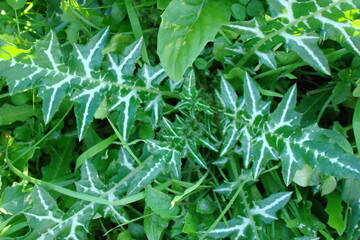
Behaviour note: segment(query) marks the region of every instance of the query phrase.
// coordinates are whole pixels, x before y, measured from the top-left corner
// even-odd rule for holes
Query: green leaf
[[[289,220],[286,221],[286,226],[289,228],[297,228],[306,236],[314,236],[314,232],[325,228],[325,226],[322,222],[318,220],[316,216],[312,214],[311,209],[312,203],[308,201],[304,203],[299,203],[299,205],[298,209],[299,215],[297,218]]]
[[[335,191],[335,192],[332,193],[326,196],[328,202],[326,207],[325,210],[329,217],[328,222],[327,222],[332,228],[336,229],[336,230],[340,236],[342,235],[346,227],[346,223],[342,215],[343,208],[342,205],[342,201],[341,197],[339,193]]]
[[[23,186],[15,186],[13,187],[6,187],[2,192],[2,194],[0,200],[0,212],[4,214],[16,215],[18,213],[25,209],[26,205],[26,199],[29,194],[30,193],[24,192],[22,190]]]
[[[15,122],[19,121],[23,122],[27,120],[29,118],[33,116],[37,115],[38,112],[32,105],[26,104],[18,106],[14,106],[6,103],[0,107],[0,126],[5,125],[9,125]]]
[[[242,153],[245,166],[249,166],[252,161],[252,170],[255,177],[259,176],[267,162],[271,159],[276,159],[280,158],[282,162],[282,172],[285,183],[289,185],[293,179],[297,170],[302,169],[305,163],[309,164],[311,167],[320,172],[337,177],[347,178],[360,179],[360,164],[358,158],[353,155],[346,152],[343,147],[344,137],[332,131],[319,128],[317,125],[311,125],[305,128],[300,126],[302,114],[295,112],[296,98],[296,87],[294,86],[289,89],[282,100],[274,111],[270,113],[270,102],[265,102],[261,100],[260,93],[255,84],[247,73],[244,80],[244,97],[236,99],[236,95],[229,93],[234,92],[230,84],[221,83],[221,95],[218,94],[220,106],[230,112],[224,118],[225,123],[226,122],[221,153],[226,153],[232,144],[234,146],[239,138],[241,145],[240,153]],[[240,136],[236,137],[235,132],[239,130]],[[229,142],[229,134],[231,134],[233,140]]]
[[[26,3],[26,0],[6,0],[6,1],[11,7],[15,9],[15,10],[20,9],[24,7]]]
[[[158,36],[158,53],[161,62],[166,72],[173,81],[179,81],[182,77],[186,69],[192,64],[208,42],[213,40],[222,25],[228,23],[230,16],[230,8],[226,1],[208,0],[173,0],[167,7],[163,14]]]
[[[172,0],[157,0],[157,8],[163,10],[167,7]]]
[[[360,181],[359,181],[352,179],[345,179],[344,183],[343,184],[342,193],[341,191],[342,198],[346,203],[350,205],[357,201],[359,198],[360,200]]]
[[[131,77],[134,73],[136,61],[140,58],[142,39],[126,47],[122,54],[118,55],[110,53],[103,57],[102,51],[106,45],[106,41],[109,34],[109,28],[100,31],[85,45],[74,44],[71,53],[62,50],[56,36],[52,31],[41,41],[37,42],[31,53],[21,55],[9,60],[0,59],[0,75],[6,78],[11,95],[40,84],[38,95],[43,99],[43,115],[45,123],[49,123],[59,108],[64,98],[70,96],[72,102],[75,102],[75,111],[78,133],[80,140],[84,137],[85,133],[104,99],[108,101],[108,112],[116,111],[118,127],[125,142],[134,129],[136,113],[140,103],[148,111],[152,111],[159,116],[163,106],[162,95],[166,93],[158,89],[165,77],[164,70],[160,67],[150,67],[145,65],[139,72],[139,77]],[[162,87],[166,92],[170,87]],[[152,123],[155,127],[157,122]],[[168,93],[173,96],[177,94]]]
[[[217,239],[224,239],[229,236],[233,236],[231,237],[235,239],[240,239],[240,237],[244,237],[249,239],[253,239],[253,234],[251,230],[251,222],[249,218],[240,217],[236,217],[236,218],[230,220],[226,223],[222,222],[218,224],[216,228],[214,230],[210,231],[209,236],[214,238]]]
[[[352,240],[354,240],[359,239],[360,235],[359,227],[360,215],[360,199],[352,204],[351,205],[351,211],[348,222],[346,230],[346,233],[347,239]]]
[[[232,15],[237,19],[235,20],[241,21],[245,20],[246,16],[246,9],[243,5],[239,4],[233,4],[231,7]]]
[[[210,198],[202,198],[201,200],[197,202],[196,211],[197,212],[203,214],[211,214],[215,211],[214,204],[211,200],[210,202]]]
[[[196,233],[198,228],[199,221],[197,215],[194,213],[190,211],[188,211],[185,216],[185,221],[184,226],[182,230],[185,233]]]
[[[128,196],[130,196],[137,193],[144,188],[156,178],[160,173],[164,171],[165,167],[165,163],[164,159],[158,159],[160,160],[156,162],[154,161],[148,161],[141,172],[138,173],[130,183],[127,193]]]
[[[359,6],[359,1],[332,0],[325,2],[319,0],[313,1],[304,1],[300,2],[279,0],[268,1],[271,18],[265,21],[258,21],[253,18],[252,20],[228,25],[230,30],[240,34],[244,37],[246,49],[245,55],[240,61],[238,65],[246,64],[247,60],[254,54],[259,55],[272,53],[275,46],[280,43],[284,43],[287,48],[296,52],[304,61],[317,70],[325,74],[330,75],[330,70],[328,62],[325,56],[319,46],[318,39],[331,39],[337,41],[350,51],[358,56],[360,55],[359,34],[359,29],[350,21],[354,21],[345,14],[349,11],[355,11]],[[262,10],[262,3],[257,0],[252,0],[247,6],[247,13],[251,16],[258,16]]]
[[[145,194],[145,200],[148,207],[150,207],[153,212],[159,215],[164,218],[171,218],[175,216],[179,213],[180,210],[178,206],[171,207],[171,197],[153,188],[149,185],[146,187]]]
[[[328,176],[325,180],[322,186],[321,194],[322,196],[332,193],[335,189],[337,185],[337,181],[336,181],[335,177],[331,176]]]
[[[250,211],[250,212],[253,216],[257,216],[260,217],[262,223],[268,224],[272,222],[277,219],[276,215],[276,212],[283,208],[287,203],[289,200],[292,194],[292,192],[281,192],[279,193],[273,194],[269,197],[263,200],[256,201],[254,202],[254,206]]]
[[[151,240],[160,240],[163,234],[164,230],[168,227],[169,221],[168,219],[163,218],[160,216],[156,214],[152,214],[149,216],[144,218],[144,230],[148,239]],[[150,211],[145,211],[144,214],[146,214]]]
[[[281,193],[274,194],[263,200],[253,202],[253,207],[247,211],[242,216],[238,216],[232,219],[226,223],[222,222],[217,225],[215,229],[209,232],[209,236],[218,239],[223,239],[229,236],[233,239],[254,239],[254,236],[258,236],[258,233],[254,233],[259,230],[261,225],[270,223],[277,219],[276,216],[276,212],[283,208],[290,198],[292,193],[290,192],[279,192]],[[260,221],[253,222],[253,219],[260,219]],[[244,216],[247,214],[249,216]]]

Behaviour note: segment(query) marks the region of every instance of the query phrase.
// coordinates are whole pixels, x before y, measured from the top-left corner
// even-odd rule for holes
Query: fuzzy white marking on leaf
[[[131,196],[131,193],[138,189],[139,188],[141,188],[142,183],[148,179],[151,175],[153,172],[157,170],[157,168],[161,167],[162,163],[163,162],[158,162],[156,163],[155,163],[154,167],[149,170],[146,174],[138,183],[132,190],[128,192],[128,196]]]
[[[55,101],[55,97],[57,92],[61,87],[63,85],[68,83],[69,85],[73,77],[71,76],[66,76],[66,78],[60,82],[57,83],[51,86],[45,86],[45,88],[46,90],[53,89],[50,99],[49,104],[49,108],[48,106],[47,113],[45,119],[45,124],[46,124],[50,121],[51,117],[52,110],[54,101]]]
[[[189,145],[187,142],[186,147],[190,154],[194,157],[196,162],[201,166],[206,169],[207,169],[207,167],[203,162],[203,160],[198,157],[198,156]]]
[[[90,190],[91,192],[100,194],[101,192],[96,187],[93,181],[92,175],[94,174],[92,173],[91,172],[89,166],[88,161],[86,161],[84,162],[87,176],[88,180],[88,181],[90,184]],[[95,176],[96,178],[98,177],[96,176]]]
[[[250,124],[251,122],[252,124],[256,117],[257,116],[261,114],[261,110],[257,109],[257,105],[258,101],[255,96],[254,90],[252,85],[251,82],[252,81],[249,75],[247,73],[245,76],[245,83],[247,88],[246,93],[250,95],[249,96],[251,100],[250,105],[251,103],[251,115]]]
[[[148,66],[146,64],[144,68],[144,72],[143,76],[145,77],[146,81],[146,88],[153,88],[152,81],[153,81],[159,76],[163,73],[165,72],[163,68],[162,68],[156,72],[151,76],[150,75],[148,70]]]
[[[169,162],[170,167],[172,164],[173,166],[172,170],[173,168],[175,172],[175,174],[176,177],[180,177],[180,174],[177,167],[178,164],[176,160],[175,153],[177,153],[173,150],[172,152],[171,150],[171,158]]]
[[[290,105],[292,104],[292,100],[295,93],[296,95],[296,89],[297,88],[293,87],[289,95],[288,100],[286,103],[285,108],[282,109],[282,113],[281,116],[280,121],[275,124],[276,125],[272,127],[269,129],[272,133],[281,127],[286,126],[291,126],[291,122],[295,119],[290,119],[287,121],[285,121],[287,114],[290,109]]]
[[[345,28],[355,28],[348,22],[337,22],[330,19],[326,18],[322,16],[314,16],[318,19],[323,23],[323,25],[327,24],[335,28],[341,32],[341,37],[345,38],[345,40],[358,55],[360,56],[360,49],[355,45],[353,41],[349,35],[346,31]]]
[[[250,32],[255,34],[255,36],[261,38],[265,37],[265,36],[258,27],[259,26],[253,27],[249,27],[245,26],[235,25],[229,24],[231,25],[227,25],[227,26],[232,28],[241,30]]]
[[[25,77],[21,79],[17,80],[15,80],[14,88],[16,88],[20,82],[25,81],[27,79],[33,80],[31,79],[37,74],[42,72],[42,69],[38,68],[36,69],[34,69],[36,70]]]
[[[173,135],[174,136],[179,136],[177,134],[173,129],[170,122],[169,121],[169,120],[164,117],[163,116],[163,121],[165,124],[168,130],[170,130],[170,131]]]
[[[121,165],[125,167],[131,171],[134,170],[134,166],[133,165],[128,159],[128,157],[123,147],[122,149],[121,147],[121,151],[120,149],[122,156],[122,158]]]
[[[279,3],[283,6],[286,11],[284,12],[283,13],[283,17],[287,18],[289,21],[291,23],[295,21],[294,14],[292,8],[292,4],[295,2],[292,0],[278,0]]]
[[[241,131],[241,134],[246,137],[247,144],[246,147],[244,159],[244,164],[247,169],[249,165],[251,160],[250,156],[251,152],[251,141],[252,137],[249,132],[247,128],[248,127],[243,127]]]
[[[272,219],[276,220],[277,218],[276,217],[271,215],[266,212],[282,202],[283,201],[288,198],[292,195],[291,191],[290,193],[285,194],[279,198],[274,201],[270,204],[262,208],[261,208],[254,203],[254,208],[253,208],[249,211],[254,215],[260,215],[266,218]]]
[[[251,222],[249,218],[242,218],[243,221],[244,222],[239,225],[238,225],[231,227],[216,229],[210,231],[210,234],[228,233],[234,232],[238,232],[238,234],[236,238],[234,239],[239,239],[240,236],[245,236],[244,234],[245,228],[251,224]]]
[[[222,78],[221,82],[222,88],[224,91],[224,92],[223,96],[228,100],[231,105],[232,110],[235,112],[237,111],[236,100],[233,95],[232,92],[234,92],[234,91],[230,85],[226,80]]]
[[[55,61],[51,52],[52,47],[54,39],[54,34],[52,30],[50,33],[50,40],[48,50],[47,48],[44,52],[47,56],[54,70],[58,72],[59,71],[58,69],[58,65]]]
[[[124,68],[130,59],[133,58],[134,55],[138,49],[141,45],[142,44],[142,40],[139,40],[137,43],[128,55],[126,56],[125,57],[122,62],[118,65],[117,64],[112,57],[111,54],[108,54],[109,59],[111,64],[111,68],[110,66],[109,70],[114,70],[115,73],[117,77],[117,81],[118,83],[122,83],[125,81],[123,77],[125,75],[123,72]]]
[[[293,163],[295,163],[297,164],[298,162],[295,156],[294,155],[289,142],[287,141],[285,142],[286,146],[286,154],[289,158],[289,165],[287,170],[286,179],[286,185],[290,184],[291,179],[290,179]]]
[[[232,144],[234,143],[236,135],[238,131],[238,130],[235,123],[231,124],[231,130],[230,128],[231,134],[229,140],[228,139],[227,143],[223,149],[220,154],[220,156],[222,156],[227,153],[227,152]]]
[[[85,131],[86,121],[87,121],[88,113],[91,103],[94,97],[95,93],[100,92],[100,90],[105,86],[103,85],[99,85],[92,89],[83,89],[81,93],[72,99],[73,100],[77,99],[83,96],[88,96],[85,106],[85,108],[81,125],[80,130],[79,138],[82,139],[83,135]]]
[[[323,72],[329,75],[331,75],[327,68],[327,67],[313,51],[310,47],[306,45],[304,41],[308,40],[317,39],[319,38],[312,36],[304,36],[306,35],[296,36],[292,35],[285,32],[282,32],[280,35],[284,37],[286,41],[287,42],[292,41],[299,47],[305,50],[316,63],[317,65],[321,70]]]
[[[86,77],[91,78],[92,78],[91,71],[92,73],[93,69],[91,69],[90,64],[96,51],[99,49],[100,45],[104,39],[107,34],[107,33],[109,30],[109,28],[107,28],[100,38],[99,40],[94,47],[90,50],[89,55],[85,58],[81,52],[75,44],[74,46],[78,55],[78,59],[82,62],[86,76]]]
[[[159,118],[159,103],[163,102],[162,101],[162,97],[159,95],[157,95],[154,99],[149,102],[145,109],[145,111],[149,111],[152,107],[154,110],[154,118],[155,118],[154,120],[155,124],[158,122]]]
[[[272,61],[269,55],[270,54],[263,53],[259,51],[255,51],[255,54],[259,56],[261,60],[263,60],[265,64],[269,67],[273,69],[276,69],[276,67]]]

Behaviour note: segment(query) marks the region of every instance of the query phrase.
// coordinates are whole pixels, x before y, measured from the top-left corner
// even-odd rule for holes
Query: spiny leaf
[[[233,239],[258,239],[257,234],[253,231],[258,231],[258,229],[254,229],[254,227],[259,228],[263,223],[268,224],[272,222],[277,219],[275,214],[279,210],[283,208],[290,198],[292,192],[279,192],[281,193],[274,194],[263,200],[258,201],[254,202],[254,206],[242,215],[232,219],[226,223],[219,223],[214,230],[210,231],[209,236],[219,239],[222,239],[230,236],[232,240]],[[260,217],[263,222],[253,222],[253,217]]]
[[[139,77],[133,77],[136,62],[140,56],[142,41],[141,39],[126,48],[122,54],[118,55],[112,53],[102,56],[102,50],[105,46],[109,32],[108,28],[98,32],[86,45],[73,44],[73,51],[70,56],[61,50],[60,45],[55,34],[51,31],[42,41],[38,41],[30,53],[21,55],[9,60],[0,59],[0,76],[4,76],[12,94],[40,85],[38,96],[43,99],[43,114],[45,123],[49,123],[58,109],[64,97],[70,96],[72,101],[76,103],[75,110],[78,134],[81,141],[100,104],[106,99],[109,106],[108,111],[118,111],[118,126],[125,142],[131,133],[133,128],[137,110],[140,106],[144,106],[145,111],[152,110],[155,128],[164,104],[162,98],[163,93],[173,95],[159,90],[160,85],[165,77],[164,70],[160,67],[143,66],[139,73]],[[160,86],[165,91],[168,87]]]
[[[33,208],[24,214],[27,217],[31,232],[20,239],[54,239],[58,238],[75,240],[85,239],[88,231],[88,224],[95,214],[103,209],[103,211],[112,213],[116,217],[121,220],[126,220],[118,211],[114,206],[109,206],[105,209],[100,205],[92,202],[78,201],[64,214],[58,207],[54,199],[43,189],[39,186],[35,186],[32,194],[33,196]],[[106,191],[104,184],[98,179],[96,170],[90,162],[85,161],[81,169],[81,173],[82,179],[76,183],[78,191],[89,194],[99,196],[99,195],[113,201],[119,198],[115,196],[115,192],[119,190],[119,185],[115,184]]]
[[[305,163],[309,165],[320,172],[338,177],[347,178],[360,179],[360,164],[358,159],[353,155],[346,152],[338,143],[346,141],[343,137],[335,134],[329,134],[329,130],[324,130],[315,125],[304,128],[300,125],[302,115],[298,113],[294,110],[296,101],[296,90],[295,86],[291,87],[274,112],[270,113],[269,108],[270,103],[261,100],[260,93],[255,84],[247,73],[244,82],[244,97],[236,100],[236,102],[244,102],[239,109],[239,115],[229,114],[225,115],[223,120],[226,124],[221,154],[226,154],[230,147],[236,144],[235,140],[229,141],[229,135],[239,130],[239,137],[241,145],[240,152],[242,153],[245,166],[249,166],[252,161],[252,170],[255,178],[261,173],[266,162],[271,159],[276,159],[280,158],[282,161],[282,172],[285,183],[290,184],[297,170],[302,169]],[[219,102],[223,109],[229,109],[228,100],[222,82],[222,93],[219,97],[221,98]],[[230,84],[226,84],[227,88],[232,88]],[[235,102],[234,98],[231,102]]]
[[[272,55],[272,50],[278,43],[285,43],[287,48],[294,51],[306,62],[317,70],[326,74],[330,75],[330,69],[326,58],[322,51],[318,45],[319,40],[331,39],[337,41],[350,51],[359,56],[360,55],[359,30],[352,22],[355,18],[351,19],[346,13],[358,9],[360,5],[360,2],[356,0],[334,0],[324,1],[320,0],[308,1],[280,0],[269,0],[268,2],[272,20],[260,21],[253,19],[249,21],[238,22],[227,26],[228,29],[237,32],[246,37],[246,41],[244,47],[249,50],[241,54],[246,54],[239,63],[244,64],[252,54],[258,55],[261,61],[269,67],[274,68],[276,64]]]

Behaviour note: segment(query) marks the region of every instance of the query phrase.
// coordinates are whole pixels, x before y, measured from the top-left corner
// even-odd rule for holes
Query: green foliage
[[[115,0],[51,0],[47,1],[2,1],[0,5],[0,239],[175,239],[341,239],[352,240],[359,239],[360,203],[360,118],[359,81],[360,49],[359,0],[314,0],[306,1],[284,0],[145,0],[133,1]]]
[[[203,49],[207,42],[212,41],[222,25],[228,22],[230,15],[230,10],[226,1],[208,0],[172,0],[162,15],[162,21],[159,29],[158,42],[158,53],[162,64],[169,77],[176,82],[181,79],[185,71],[194,61]]]

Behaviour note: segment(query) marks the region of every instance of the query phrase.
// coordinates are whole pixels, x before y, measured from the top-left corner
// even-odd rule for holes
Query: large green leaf
[[[166,72],[172,80],[179,81],[182,77],[185,71],[194,61],[203,49],[208,41],[212,41],[222,25],[228,23],[230,16],[230,7],[226,1],[210,0],[173,0],[168,6],[163,14],[158,36],[158,53],[161,62]]]

